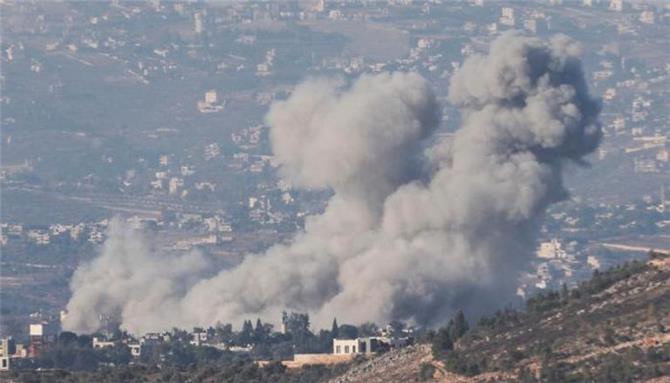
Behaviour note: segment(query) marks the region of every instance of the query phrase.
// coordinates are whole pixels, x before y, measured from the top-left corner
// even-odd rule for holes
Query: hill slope
[[[658,258],[647,263],[631,263],[600,273],[574,290],[546,294],[529,300],[526,312],[507,310],[480,321],[475,328],[456,341],[450,350],[435,350],[431,353],[429,344],[394,351],[353,367],[331,383],[432,381],[449,382],[521,381],[544,381],[549,382],[582,381],[624,382],[629,381],[670,382],[670,259]]]

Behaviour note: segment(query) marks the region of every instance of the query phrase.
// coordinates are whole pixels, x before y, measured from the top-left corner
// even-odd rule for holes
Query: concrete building
[[[529,18],[524,21],[524,28],[529,31],[535,34],[541,33],[547,33],[549,30],[549,26],[545,18]]]
[[[115,343],[112,341],[107,341],[106,339],[97,337],[93,337],[92,344],[93,348],[96,349],[111,348],[115,346]]]
[[[131,355],[134,357],[140,357],[142,353],[142,345],[138,343],[129,343],[128,346],[130,350]]]
[[[16,346],[14,340],[10,337],[6,338],[0,339],[0,371],[6,371],[10,369],[10,360],[11,356],[15,354],[16,350]]]
[[[366,338],[346,339],[333,339],[333,355],[359,354],[370,354],[375,353],[388,346],[380,337],[364,337]]]
[[[640,15],[639,19],[641,23],[650,24],[654,24],[655,20],[655,15],[653,11],[643,11]]]
[[[549,259],[566,258],[567,254],[565,250],[563,249],[561,243],[555,238],[550,241],[540,243],[540,246],[536,254],[538,258]]]
[[[199,35],[203,33],[204,29],[203,24],[203,16],[200,12],[194,14],[194,29],[195,33]]]
[[[58,331],[58,327],[56,323],[52,322],[43,322],[35,324],[29,324],[29,338],[30,342],[29,347],[29,354],[32,358],[38,356],[56,342]]]
[[[200,346],[208,341],[210,337],[210,334],[206,330],[198,328],[194,328],[193,332],[191,334],[191,339],[190,344],[196,346]]]
[[[615,11],[619,12],[623,11],[623,0],[611,0],[609,4],[609,9]]]
[[[3,357],[0,357],[0,371],[8,371],[10,368],[10,358],[8,357]]]
[[[208,90],[205,94],[205,102],[209,104],[213,104],[217,103],[218,99],[217,93],[216,90]]]
[[[184,180],[180,178],[174,177],[172,178],[171,178],[168,185],[169,189],[169,194],[175,194],[180,190],[178,189],[184,186]]]
[[[202,113],[209,113],[218,112],[224,109],[225,105],[225,101],[223,102],[219,100],[218,94],[216,90],[211,89],[205,92],[204,99],[197,102],[197,106],[198,110]]]
[[[499,20],[500,24],[505,25],[510,27],[514,27],[515,25],[515,20],[514,9],[509,7],[506,7],[502,8],[501,16]]]

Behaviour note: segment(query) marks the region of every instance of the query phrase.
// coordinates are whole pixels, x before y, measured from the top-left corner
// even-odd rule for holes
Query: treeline
[[[275,331],[272,325],[257,319],[255,324],[250,320],[245,320],[239,331],[234,331],[231,324],[220,324],[207,328],[195,328],[192,333],[175,327],[168,336],[158,335],[156,339],[147,341],[142,348],[140,357],[132,357],[128,343],[138,342],[126,333],[117,328],[105,338],[100,334],[80,335],[70,332],[62,332],[55,343],[50,345],[36,358],[14,359],[12,367],[21,370],[48,370],[87,371],[92,372],[104,366],[119,368],[132,365],[140,365],[150,368],[156,367],[165,368],[182,369],[205,365],[212,366],[219,365],[237,369],[240,363],[245,364],[260,360],[278,361],[291,359],[295,353],[332,353],[333,338],[352,339],[361,336],[372,336],[378,334],[378,327],[372,323],[355,326],[346,324],[338,325],[337,320],[333,320],[331,328],[322,330],[315,334],[310,328],[310,319],[308,314],[290,312],[283,315],[284,330],[280,332]],[[114,346],[102,348],[93,348],[93,336],[101,337],[113,342]],[[194,336],[206,333],[206,340],[200,344],[192,343]],[[401,332],[405,325],[400,322],[392,322],[393,331]],[[261,368],[257,374],[265,374]]]
[[[633,261],[612,267],[604,272],[600,272],[597,268],[593,273],[592,278],[586,281],[580,282],[576,288],[569,290],[565,284],[563,286],[560,292],[553,291],[545,293],[540,293],[535,296],[528,299],[526,303],[526,308],[528,313],[542,313],[568,304],[572,301],[578,301],[583,298],[587,298],[603,291],[618,282],[626,279],[635,274],[639,273],[648,269],[649,267],[646,262],[642,262],[634,259]]]
[[[347,369],[349,365],[322,366],[324,365],[305,366],[301,369],[289,370],[279,362],[270,363],[264,367],[260,367],[250,360],[233,358],[214,362],[195,363],[184,366],[151,366],[141,365],[107,366],[91,371],[45,370],[39,371],[11,371],[0,377],[27,383],[50,383],[54,382],[75,383],[116,383],[120,382],[129,383],[137,382],[168,383],[315,383],[340,375]]]
[[[520,361],[531,356],[538,356],[543,364],[543,381],[567,381],[571,375],[564,366],[554,364],[555,355],[548,341],[523,350],[510,347],[500,352],[502,357],[494,362],[486,353],[469,352],[456,344],[464,337],[472,344],[502,333],[524,323],[532,323],[544,317],[552,310],[558,310],[567,305],[588,303],[592,296],[605,290],[616,283],[648,269],[647,263],[635,260],[611,268],[603,272],[595,270],[591,279],[580,283],[574,289],[568,289],[565,284],[560,291],[541,292],[527,300],[525,310],[507,309],[497,311],[491,316],[481,317],[472,331],[461,311],[446,325],[436,331],[429,332],[424,340],[430,342],[434,358],[443,361],[446,368],[450,371],[469,376],[476,375],[486,371],[511,369]],[[612,365],[609,372],[602,374],[617,374],[616,366]],[[597,370],[591,378],[602,378]],[[660,257],[651,253],[649,258]],[[557,379],[561,376],[564,380]]]
[[[433,356],[443,361],[447,369],[453,372],[469,375],[476,375],[480,373],[480,368],[478,364],[465,359],[460,354],[454,347],[455,343],[461,338],[467,334],[470,328],[463,312],[459,311],[454,318],[450,320],[446,326],[440,328],[436,331],[429,331],[426,335],[425,339],[431,343]]]
[[[338,325],[337,320],[333,320],[331,328],[312,332],[309,314],[291,312],[283,314],[282,321],[285,328],[280,332],[275,330],[271,324],[263,323],[257,318],[255,326],[250,319],[244,322],[239,332],[233,332],[231,324],[220,325],[206,331],[214,331],[215,341],[231,345],[252,347],[251,355],[254,359],[271,360],[281,360],[290,359],[296,353],[328,353],[332,352],[333,339],[354,339],[360,336],[370,336],[377,335],[378,327],[373,323],[365,323],[359,326],[346,324]],[[399,322],[394,322],[397,329],[402,329],[405,325]]]

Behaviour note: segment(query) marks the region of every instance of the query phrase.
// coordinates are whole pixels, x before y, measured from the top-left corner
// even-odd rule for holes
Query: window
[[[346,354],[347,353],[348,355],[349,351],[349,346],[345,346],[344,349]]]
[[[340,354],[341,352],[341,346],[337,345],[339,346],[336,346],[336,354]]]
[[[356,353],[356,346],[352,346],[352,353]]]

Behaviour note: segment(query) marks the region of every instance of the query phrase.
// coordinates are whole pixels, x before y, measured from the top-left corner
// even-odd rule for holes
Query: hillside
[[[586,381],[618,382],[627,381],[670,382],[670,259],[657,258],[647,263],[637,262],[623,265],[601,273],[595,273],[593,278],[572,290],[545,294],[531,299],[523,312],[512,310],[501,311],[492,317],[480,320],[474,328],[445,347],[440,347],[439,332],[432,335],[433,353],[429,344],[423,344],[403,350],[394,351],[353,367],[343,375],[329,382],[336,383],[407,381],[471,382],[502,381],[543,381],[547,382]]]
[[[463,383],[486,382],[637,382],[670,383],[670,256],[655,255],[649,262],[632,262],[601,272],[595,272],[593,278],[572,289],[546,293],[529,299],[525,310],[502,310],[469,326],[463,314],[456,315],[448,326],[426,333],[416,345],[390,351],[368,359],[360,357],[349,363],[329,366],[315,365],[290,370],[277,361],[261,367],[250,358],[237,358],[224,355],[214,359],[203,357],[185,364],[159,366],[139,364],[124,366],[109,366],[90,371],[72,371],[56,369],[15,371],[0,377],[3,381],[28,382],[140,382],[251,382],[318,383],[454,382]],[[196,348],[202,353],[208,350]]]

